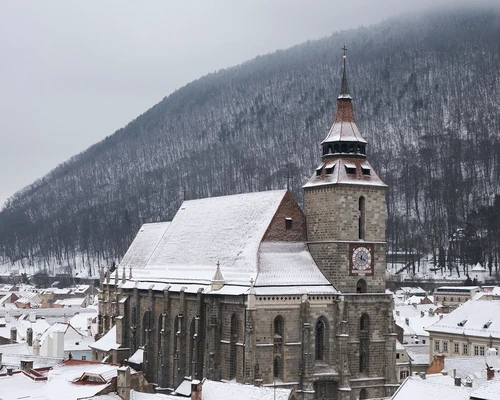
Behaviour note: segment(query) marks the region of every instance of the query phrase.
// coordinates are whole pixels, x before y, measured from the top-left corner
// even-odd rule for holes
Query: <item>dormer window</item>
[[[362,174],[365,175],[371,175],[371,169],[369,167],[363,166],[362,167]]]
[[[321,164],[316,170],[316,175],[317,177],[321,176],[321,174],[323,166]]]
[[[335,162],[331,162],[325,165],[325,172],[328,176],[329,175],[333,174],[335,166]]]
[[[347,174],[356,174],[356,165],[354,164],[349,163],[345,163],[345,167]]]
[[[285,217],[285,225],[286,229],[291,229],[292,227],[292,218],[287,217],[286,219]]]

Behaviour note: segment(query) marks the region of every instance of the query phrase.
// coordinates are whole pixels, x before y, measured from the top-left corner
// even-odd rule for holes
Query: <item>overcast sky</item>
[[[234,65],[272,51],[329,35],[335,31],[369,25],[402,13],[425,10],[435,5],[457,5],[464,2],[456,0],[267,0],[161,0],[135,1],[129,0],[33,1],[1,0],[0,8],[0,204],[17,191],[41,177],[59,164],[122,127],[175,90],[207,73]],[[499,0],[483,0],[492,4]]]

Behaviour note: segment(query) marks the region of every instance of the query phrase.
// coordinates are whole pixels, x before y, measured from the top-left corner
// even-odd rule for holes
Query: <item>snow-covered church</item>
[[[367,144],[356,124],[347,80],[344,55],[342,83],[333,125],[321,144],[321,162],[304,188],[304,211],[288,191],[270,191],[185,201],[171,222],[144,224],[113,275],[101,273],[102,291],[99,306],[99,339],[93,346],[93,359],[127,363],[143,370],[148,381],[157,385],[157,390],[182,392],[194,379],[235,380],[239,383],[294,388],[294,399],[361,399],[390,396],[397,386],[395,372],[395,334],[392,329],[392,298],[385,294],[386,252],[386,186],[373,170],[366,157]]]

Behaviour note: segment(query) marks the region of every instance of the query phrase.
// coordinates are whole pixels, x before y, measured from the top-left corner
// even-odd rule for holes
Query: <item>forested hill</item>
[[[109,262],[121,258],[142,223],[172,219],[184,196],[188,199],[286,187],[287,169],[291,177],[291,188],[298,200],[302,199],[301,188],[320,161],[320,143],[332,124],[336,100],[340,87],[343,44],[348,47],[348,77],[359,127],[369,142],[369,159],[390,188],[388,199],[388,236],[391,249],[431,250],[440,246],[447,247],[450,234],[472,222],[474,238],[484,240],[481,257],[498,254],[499,223],[494,227],[482,216],[500,205],[493,201],[500,191],[500,10],[466,10],[393,18],[374,26],[335,33],[330,37],[257,58],[238,66],[205,76],[176,91],[122,129],[69,160],[41,179],[14,195],[0,212],[0,256],[4,262],[57,259],[64,266],[82,258]]]

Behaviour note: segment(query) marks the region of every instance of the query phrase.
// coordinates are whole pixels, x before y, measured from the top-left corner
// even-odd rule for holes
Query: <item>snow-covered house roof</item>
[[[220,400],[239,399],[237,398],[248,400],[289,400],[292,391],[291,389],[268,387],[258,387],[250,385],[246,385],[230,382],[222,382],[207,380],[203,381],[202,400]]]
[[[218,263],[226,285],[239,286],[247,290],[252,279],[256,287],[278,286],[283,287],[322,287],[322,293],[337,293],[315,264],[304,242],[298,241],[277,242],[273,241],[263,241],[278,210],[287,211],[285,207],[281,208],[283,201],[292,202],[300,210],[297,204],[290,193],[284,190],[279,190],[193,200],[184,202],[170,224],[143,227],[119,267],[133,266],[133,279],[141,281],[163,281],[171,283],[198,284],[204,288],[212,282]]]
[[[413,344],[407,345],[403,345],[414,366],[429,366],[429,344]]]
[[[424,378],[419,375],[410,376],[404,381],[393,396],[391,400],[440,400],[444,399],[465,400],[469,400],[470,397],[474,389],[463,385],[455,386],[455,379],[448,375],[436,374],[431,375],[427,374]]]
[[[119,366],[115,365],[92,362],[87,362],[75,360],[69,360],[55,366],[47,372],[48,379],[44,380],[34,380],[22,373],[17,373],[10,376],[0,376],[0,386],[3,394],[8,392],[9,398],[19,398],[28,399],[35,398],[40,400],[77,399],[93,396],[109,386],[112,378],[116,377]],[[85,382],[84,378],[86,376],[95,376],[102,377],[102,382],[90,380]],[[132,373],[137,373],[132,370]]]
[[[101,351],[107,352],[113,349],[118,349],[121,345],[116,342],[116,325],[114,325],[104,336],[95,342],[88,346],[93,349]]]
[[[448,314],[431,326],[427,327],[427,332],[439,332],[455,334],[463,334],[468,336],[500,338],[500,301],[496,300],[470,300]]]

